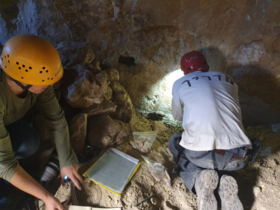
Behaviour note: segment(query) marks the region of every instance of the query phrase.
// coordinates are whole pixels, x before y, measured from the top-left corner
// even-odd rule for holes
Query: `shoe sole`
[[[233,177],[227,175],[223,175],[221,178],[220,182],[219,193],[221,199],[222,205],[222,210],[243,210],[243,206],[238,196],[238,185],[236,181]]]
[[[198,210],[217,210],[217,201],[214,195],[214,191],[217,187],[219,181],[219,177],[216,171],[212,170],[205,170],[200,173],[203,173],[198,176],[198,181],[201,182],[201,186],[198,190],[196,186],[196,191],[200,191],[200,194],[197,200],[198,204]]]

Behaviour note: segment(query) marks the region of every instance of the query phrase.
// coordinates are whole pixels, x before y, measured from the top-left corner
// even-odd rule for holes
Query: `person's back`
[[[220,72],[205,72],[197,71],[186,75],[175,82],[173,88],[173,100],[172,111],[174,118],[180,120],[180,117],[183,116],[183,126],[184,130],[180,144],[185,148],[196,151],[200,151],[218,149],[230,149],[245,146],[250,146],[250,142],[244,133],[244,129],[242,123],[238,97],[238,87],[230,77]],[[182,114],[179,106],[183,106],[183,115]]]
[[[245,134],[241,118],[241,112],[238,97],[238,87],[230,77],[220,72],[209,72],[209,67],[203,54],[197,51],[192,51],[184,55],[181,59],[181,68],[185,75],[174,83],[172,93],[173,97],[172,102],[172,113],[175,120],[183,121],[182,125],[185,132],[175,134],[170,138],[169,145],[169,149],[173,156],[178,166],[178,171],[186,186],[190,191],[197,194],[197,198],[198,210],[203,210],[207,209],[216,210],[218,209],[217,201],[214,192],[219,183],[219,197],[220,195],[223,210],[243,210],[243,206],[238,197],[238,186],[236,181],[232,176],[224,175],[220,178],[217,171],[232,171],[242,169],[251,157],[250,154],[252,146],[250,141]]]

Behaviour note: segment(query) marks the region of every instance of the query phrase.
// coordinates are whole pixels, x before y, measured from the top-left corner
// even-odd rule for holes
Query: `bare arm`
[[[19,189],[40,199],[45,203],[48,210],[63,210],[63,208],[59,201],[47,191],[37,182],[19,165],[18,165],[15,172],[10,181],[10,183]]]

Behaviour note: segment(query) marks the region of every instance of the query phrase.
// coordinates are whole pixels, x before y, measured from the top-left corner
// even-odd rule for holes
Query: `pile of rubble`
[[[124,142],[133,142],[132,131],[158,131],[158,139],[168,139],[166,133],[167,129],[161,121],[150,121],[135,111],[135,109],[127,92],[123,86],[119,82],[119,74],[118,70],[108,67],[101,69],[99,62],[94,60],[94,54],[92,48],[84,43],[70,42],[63,42],[59,44],[57,49],[62,59],[65,72],[63,77],[59,84],[54,86],[58,99],[65,113],[69,125],[71,145],[78,156],[83,152],[87,144],[95,148],[102,149],[118,145]],[[46,143],[44,150],[45,156],[48,156],[54,147],[54,144],[51,145],[45,141],[51,139],[46,128],[43,124],[43,118],[40,114],[36,115],[37,128],[41,136],[42,141]],[[165,114],[161,113],[161,119]]]

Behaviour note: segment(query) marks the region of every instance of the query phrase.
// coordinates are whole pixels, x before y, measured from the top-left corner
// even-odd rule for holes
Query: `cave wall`
[[[235,1],[225,0],[202,0],[198,1],[188,0],[77,0],[23,0],[21,1],[8,1],[4,4],[0,4],[0,47],[11,37],[18,34],[27,33],[38,35],[48,40],[56,47],[61,41],[70,41],[85,42],[93,48],[96,55],[95,59],[105,66],[112,66],[120,71],[120,81],[129,93],[132,101],[137,108],[150,111],[161,110],[166,112],[170,110],[170,104],[164,95],[165,87],[161,85],[163,76],[179,68],[179,60],[184,53],[193,50],[199,50],[204,53],[210,65],[210,71],[221,71],[231,75],[239,86],[241,104],[244,123],[248,125],[274,123],[279,122],[280,116],[280,59],[280,10],[280,1],[274,0],[239,0]]]

